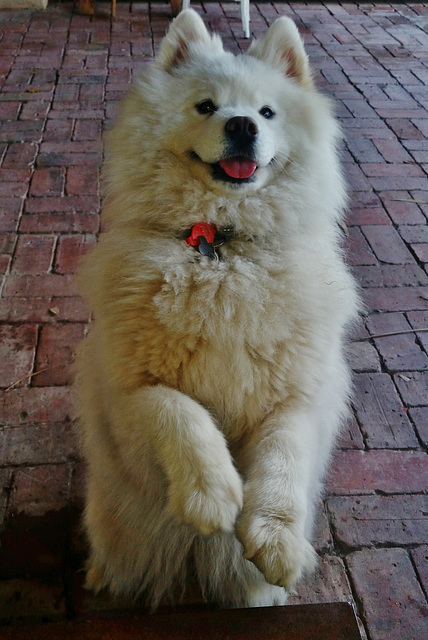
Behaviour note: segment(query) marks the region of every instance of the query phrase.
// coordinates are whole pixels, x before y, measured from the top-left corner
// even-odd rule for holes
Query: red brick
[[[9,231],[16,231],[22,211],[23,202],[21,198],[0,198],[0,232]]]
[[[6,388],[30,374],[32,369],[37,339],[37,326],[33,325],[0,325],[0,360],[1,364],[0,373],[0,386]],[[26,383],[27,379],[24,379],[21,385]]]
[[[416,164],[396,164],[374,163],[367,163],[359,165],[367,177],[391,177],[400,178],[425,177],[424,173],[420,167]]]
[[[416,493],[427,489],[427,461],[425,453],[416,451],[375,450],[366,452],[349,450],[335,452],[330,472],[327,481],[327,488],[330,493],[340,495],[371,494],[378,490],[389,494],[398,493]]]
[[[410,264],[414,262],[413,258],[397,232],[392,226],[379,225],[363,226],[362,231],[369,243],[374,253],[380,262],[392,264]]]
[[[345,167],[345,174],[351,188],[355,192],[366,192],[371,190],[370,184],[357,164],[352,164],[348,163]]]
[[[426,310],[427,306],[428,287],[406,287],[401,286],[397,287],[389,288],[376,287],[365,289],[363,293],[363,298],[365,303],[369,308],[384,311],[401,311]]]
[[[426,621],[428,610],[424,595],[415,575],[411,561],[406,551],[402,549],[369,549],[358,551],[348,557],[347,562],[357,595],[362,605],[364,616],[368,623],[372,640],[421,640],[426,634]]]
[[[405,191],[391,191],[379,194],[389,215],[394,223],[398,225],[414,225],[424,223],[427,221],[422,213],[420,206],[416,203],[409,192]]]
[[[20,229],[23,233],[67,233],[71,232],[92,234],[98,232],[100,223],[98,213],[94,211],[93,213],[48,213],[24,215],[21,220]]]
[[[43,326],[41,330],[37,351],[35,367],[35,371],[41,371],[41,373],[32,379],[33,386],[59,386],[71,384],[73,378],[71,364],[73,361],[77,344],[83,339],[85,332],[85,325],[74,323],[68,323],[66,324],[52,324]]]
[[[72,196],[58,197],[54,196],[50,197],[46,197],[28,198],[25,204],[25,213],[47,213],[51,215],[58,213],[99,213],[99,198],[94,196]],[[73,229],[68,230],[73,232]]]
[[[7,623],[26,620],[33,623],[35,620],[42,621],[62,619],[66,617],[66,605],[63,585],[60,578],[53,579],[48,582],[39,578],[16,578],[0,582],[0,620]]]
[[[338,439],[337,447],[344,450],[349,449],[364,449],[365,447],[361,431],[357,422],[354,415],[346,422],[346,423],[342,429]]]
[[[428,371],[418,372],[405,371],[401,374],[393,376],[404,402],[409,406],[422,406],[427,405],[428,391]]]
[[[97,167],[101,164],[101,153],[97,152],[91,153],[83,153],[51,152],[40,152],[37,158],[37,166],[40,167],[67,166],[85,165]],[[416,185],[414,188],[418,188]]]
[[[0,452],[0,464],[6,466],[31,465],[62,463],[78,456],[78,441],[74,425],[68,421],[61,423],[49,423],[33,425],[24,425],[14,427],[0,428],[1,447]]]
[[[88,154],[88,155],[101,153],[102,149],[101,140],[95,141],[67,141],[66,143],[60,142],[42,142],[40,149],[41,153],[52,154],[65,154],[68,156],[84,154]]]
[[[26,424],[50,423],[60,423],[70,420],[70,417],[73,413],[73,391],[68,387],[42,387],[38,388],[34,387],[28,388],[17,388],[0,394],[0,404],[2,420],[6,425],[13,426],[18,426]]]
[[[428,263],[428,244],[412,244],[411,247],[419,261],[424,263]]]
[[[2,168],[0,171],[0,183],[6,182],[19,183],[24,184],[29,182],[32,172],[30,168],[22,168],[18,169],[6,168]]]
[[[86,140],[97,140],[101,139],[102,127],[102,120],[77,120],[75,126],[74,132],[73,139],[77,141]]]
[[[428,137],[428,115],[426,111],[424,111],[424,116],[421,118],[412,118],[412,121],[415,126],[421,131],[425,138]]]
[[[56,103],[66,103],[70,102],[73,103],[77,103],[79,94],[79,85],[67,84],[59,84],[56,88],[55,92],[54,103],[54,107],[60,106]],[[68,56],[64,61],[65,65],[68,61]]]
[[[351,367],[354,372],[376,372],[380,371],[380,365],[379,356],[376,350],[369,342],[365,341],[366,342],[352,342],[347,348],[348,359],[350,363]]]
[[[410,369],[417,370],[415,371],[428,369],[428,357],[421,349],[416,340],[415,334],[409,333],[399,335],[379,338],[375,340],[377,347],[388,370],[389,371],[398,371]],[[393,313],[389,314],[374,314],[368,319],[367,326],[372,335],[401,331],[408,331],[412,328],[403,314]]]
[[[68,168],[67,174],[66,191],[68,195],[79,195],[83,196],[88,195],[99,195],[99,172],[97,168],[93,169],[87,167],[75,166]]]
[[[91,84],[84,84],[80,86],[79,97],[79,104],[88,108],[92,106],[97,107],[101,104],[104,98],[104,85],[99,84],[95,85]]]
[[[297,585],[296,590],[296,595],[290,595],[288,602],[290,605],[323,603],[332,602],[353,602],[353,596],[342,559],[332,556],[324,556],[319,559],[317,570],[312,576],[308,576]]]
[[[423,495],[392,495],[390,496],[338,496],[330,498],[327,502],[328,511],[333,528],[335,540],[346,550],[377,545],[390,546],[417,544],[425,544],[428,521],[428,497]]]
[[[358,201],[352,200],[351,209],[349,215],[349,225],[369,225],[373,224],[380,225],[390,225],[390,220],[381,202],[377,199],[374,201],[370,198],[367,203],[361,202],[361,197]],[[360,196],[364,195],[361,191]]]
[[[0,254],[0,278],[4,279],[3,278],[5,274],[6,274],[10,266],[11,260],[11,256],[6,254]],[[2,282],[0,282],[0,289],[2,285]]]
[[[406,118],[392,118],[387,120],[387,123],[395,133],[399,139],[408,140],[419,140],[424,137],[420,130],[414,125]]]
[[[401,236],[406,242],[411,243],[425,244],[428,243],[428,225],[401,225],[398,230]]]
[[[386,176],[384,177],[377,177],[369,178],[370,185],[377,191],[381,192],[381,191],[404,190],[406,189],[411,190],[422,190],[426,189],[427,183],[426,177],[402,177],[396,176],[390,177]],[[409,166],[408,164],[403,166]]]
[[[28,187],[25,183],[19,182],[2,182],[0,185],[0,198],[7,198],[11,197],[20,198],[24,197],[27,193]]]
[[[416,448],[419,444],[411,424],[405,412],[390,376],[383,373],[362,373],[355,376],[355,393],[354,402],[357,418],[367,445],[371,448]]]
[[[55,274],[44,274],[39,276],[27,275],[11,275],[7,277],[3,292],[3,297],[42,297],[65,296],[75,296],[77,292],[77,286],[75,281],[70,274],[63,275]]]
[[[70,465],[50,465],[17,468],[15,474],[10,499],[9,509],[11,513],[23,513],[33,516],[40,516],[50,511],[58,511],[67,505],[70,487],[71,474]]]
[[[12,264],[12,273],[19,274],[41,274],[46,273],[50,270],[53,258],[54,249],[56,244],[56,238],[52,236],[24,235],[20,235],[18,241]]]
[[[18,143],[25,142],[29,143],[40,142],[43,136],[43,120],[33,121],[21,121],[3,121],[0,133],[0,140],[13,143]]]
[[[373,142],[377,149],[379,151],[386,162],[411,162],[412,158],[400,142],[396,139],[384,140],[380,140],[374,139]]]
[[[347,260],[350,265],[372,265],[377,264],[377,260],[372,251],[365,238],[358,227],[351,227],[349,230],[349,236],[345,243],[347,254]]]
[[[74,235],[72,236],[64,236],[60,237],[58,249],[55,262],[55,271],[62,274],[69,273],[75,273],[78,267],[79,259],[95,244],[96,240],[95,236],[91,235]]]
[[[50,102],[47,100],[43,101],[39,100],[37,101],[31,101],[24,103],[21,111],[19,117],[20,120],[25,120],[42,119],[46,118],[48,112],[50,108]]]
[[[358,281],[363,288],[378,287],[415,287],[428,285],[428,276],[417,264],[395,265],[388,265],[384,264],[382,265],[353,266],[353,271]]]
[[[73,129],[74,120],[66,120],[62,119],[58,120],[52,119],[48,119],[47,121],[43,139],[46,143],[47,141],[58,142],[68,140],[70,140],[72,135]]]
[[[21,102],[18,101],[14,102],[4,102],[0,104],[0,120],[13,120],[17,119],[21,106]]]
[[[428,406],[423,406],[419,407],[410,408],[408,413],[415,426],[416,431],[419,437],[426,447],[428,444]]]
[[[412,311],[407,314],[407,316],[411,325],[414,329],[424,329],[428,328],[428,309],[421,311]],[[428,352],[428,332],[418,332],[417,335],[420,342],[426,351]]]
[[[425,592],[428,592],[428,545],[425,544],[412,550],[411,553],[420,581],[424,588]]]
[[[60,196],[63,194],[65,181],[65,169],[62,167],[51,167],[47,168],[35,169],[31,183],[30,194],[32,196]]]
[[[22,168],[26,168],[33,165],[38,151],[37,145],[31,142],[15,142],[9,145],[5,158],[3,162],[3,167],[15,169]]]
[[[35,322],[39,323],[56,322],[60,321],[65,322],[82,322],[87,323],[89,320],[89,313],[83,301],[80,297],[68,296],[70,297],[24,298],[14,298],[12,305],[10,299],[0,299],[0,321],[7,322]]]

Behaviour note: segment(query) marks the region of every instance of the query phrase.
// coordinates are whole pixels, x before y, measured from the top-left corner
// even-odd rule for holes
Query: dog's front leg
[[[159,385],[145,388],[116,400],[112,429],[115,442],[128,469],[138,481],[145,475],[141,470],[148,451],[152,452],[155,462],[162,467],[168,482],[168,510],[180,521],[191,525],[201,532],[207,535],[216,531],[232,531],[238,514],[242,506],[242,482],[234,466],[224,438],[207,411],[191,398],[173,389]]]
[[[304,573],[312,570],[316,563],[316,553],[306,538],[312,517],[314,494],[313,487],[318,481],[319,473],[314,469],[319,465],[316,457],[319,453],[313,439],[310,420],[304,413],[283,410],[275,413],[269,417],[245,447],[240,465],[245,471],[244,506],[237,527],[237,535],[244,547],[244,557],[252,561],[264,575],[268,582],[289,589]]]

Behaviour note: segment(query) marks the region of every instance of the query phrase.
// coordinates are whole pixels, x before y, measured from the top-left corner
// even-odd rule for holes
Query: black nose
[[[249,140],[253,139],[257,136],[258,132],[258,128],[256,122],[249,117],[241,116],[237,116],[232,118],[227,122],[225,126],[225,130],[229,135],[233,139],[244,139]]]

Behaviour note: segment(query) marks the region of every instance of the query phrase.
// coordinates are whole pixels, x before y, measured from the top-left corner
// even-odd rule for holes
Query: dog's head
[[[283,17],[274,23],[263,40],[253,43],[247,54],[236,56],[224,51],[220,37],[209,34],[197,13],[190,10],[181,13],[173,23],[162,43],[156,64],[161,85],[162,104],[158,105],[159,122],[156,131],[165,149],[174,154],[182,168],[203,181],[212,191],[240,195],[255,191],[265,184],[285,166],[298,142],[302,127],[296,125],[303,118],[299,103],[302,94],[313,89],[306,53],[296,27],[290,19]]]

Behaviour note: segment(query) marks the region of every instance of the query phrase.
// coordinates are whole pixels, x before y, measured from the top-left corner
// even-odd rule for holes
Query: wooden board
[[[29,627],[6,628],[0,631],[1,640],[184,640],[362,640],[352,606],[346,603],[323,604],[226,610],[186,612],[106,619],[96,618],[86,621],[54,623]]]

